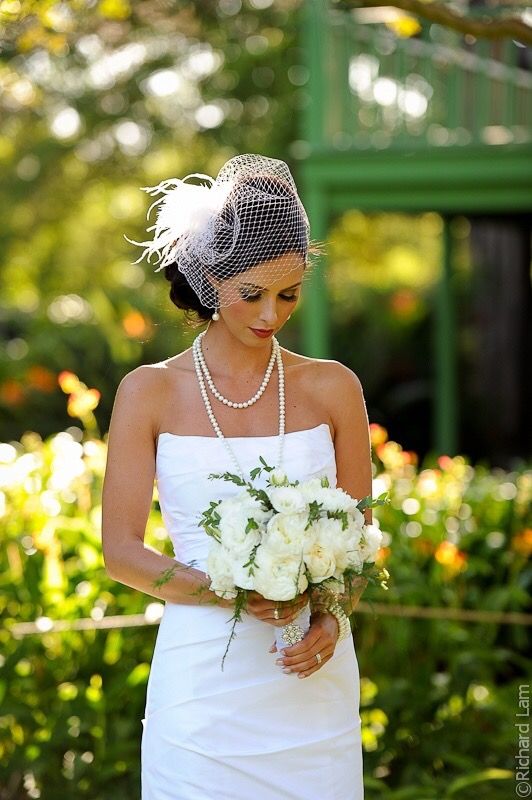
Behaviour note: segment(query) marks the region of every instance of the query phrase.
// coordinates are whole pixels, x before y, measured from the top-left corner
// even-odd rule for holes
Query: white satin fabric
[[[359,670],[352,639],[338,643],[333,658],[315,673],[303,679],[283,673],[274,660],[280,656],[268,652],[274,640],[275,628],[246,614],[238,625],[222,672],[221,661],[229,635],[231,610],[210,605],[166,604],[157,637],[148,684],[142,738],[142,800],[363,800],[363,787],[359,705]],[[204,570],[211,540],[198,525],[199,515],[211,501],[234,494],[240,489],[230,482],[207,478],[211,472],[234,471],[224,446],[217,438],[163,433],[158,438],[156,477],[164,522],[173,543],[176,559]],[[283,467],[291,480],[327,475],[331,486],[337,485],[334,447],[327,423],[285,435]],[[259,465],[259,454],[273,467],[278,454],[278,436],[229,437],[229,441],[244,472]],[[263,475],[255,483],[261,487],[265,480]]]

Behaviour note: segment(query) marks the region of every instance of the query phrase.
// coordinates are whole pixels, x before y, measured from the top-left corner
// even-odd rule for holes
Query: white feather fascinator
[[[124,236],[129,243],[145,248],[136,263],[147,257],[148,264],[156,254],[158,265],[156,272],[173,263],[182,272],[204,306],[211,308],[227,305],[242,298],[238,275],[261,263],[261,277],[274,281],[305,261],[309,245],[309,222],[290,171],[284,161],[253,154],[244,154],[230,159],[221,169],[216,179],[201,173],[193,173],[182,179],[170,178],[153,187],[140,187],[153,196],[162,195],[147,210],[148,221],[153,208],[157,207],[156,223],[146,229],[154,232],[151,240],[137,242]],[[202,183],[188,183],[192,178],[199,179]]]

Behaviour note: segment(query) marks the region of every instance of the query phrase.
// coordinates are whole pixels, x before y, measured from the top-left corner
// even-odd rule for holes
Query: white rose
[[[305,575],[304,566],[301,562],[301,557],[288,554],[276,554],[262,546],[257,550],[255,584],[255,589],[266,598],[279,601],[291,600],[307,589],[308,583]]]
[[[211,580],[210,589],[215,592],[218,596],[228,598],[234,598],[237,594],[235,585],[232,575],[232,564],[230,555],[225,548],[216,542],[213,542],[208,555],[207,564],[207,573]]]
[[[245,492],[222,501],[219,505],[217,510],[220,515],[219,527],[222,545],[237,557],[247,554],[260,541],[262,524],[272,515],[263,510],[259,502]],[[246,533],[246,529],[250,518],[255,520],[259,529],[253,528]]]
[[[349,563],[348,550],[356,539],[352,534],[357,530],[354,525],[342,531],[342,521],[332,518],[323,517],[314,522],[312,526],[313,535],[319,542],[322,548],[331,553],[335,563],[335,570],[341,574],[345,571]]]
[[[308,520],[308,513],[286,514],[279,513],[273,516],[268,522],[263,537],[261,549],[265,548],[275,554],[287,554],[300,557],[302,551],[303,543],[309,532],[305,530]]]
[[[327,544],[321,541],[317,533],[306,540],[304,551],[304,560],[312,582],[319,583],[328,578],[332,577],[336,569],[336,564],[333,551]]]
[[[312,478],[299,484],[298,488],[306,503],[309,503],[317,499],[316,496],[323,488],[320,478]]]
[[[374,561],[378,551],[381,547],[383,538],[382,533],[379,528],[372,524],[366,524],[363,535],[363,543],[361,549],[361,553],[364,561],[372,563]]]
[[[280,513],[291,514],[302,512],[307,510],[307,503],[298,488],[286,486],[277,486],[279,487],[267,488],[266,491],[271,503],[275,510]]]
[[[254,575],[249,573],[250,567],[248,566],[244,566],[249,560],[249,555],[241,559],[233,564],[232,577],[235,585],[239,587],[239,588],[251,590],[255,588],[255,580]]]
[[[348,493],[341,489],[337,488],[322,488],[316,499],[321,503],[324,511],[344,511],[354,515],[357,519],[360,512],[357,508],[357,500],[351,497]]]

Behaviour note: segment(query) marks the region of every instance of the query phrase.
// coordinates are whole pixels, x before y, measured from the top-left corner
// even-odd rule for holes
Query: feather
[[[161,193],[162,196],[151,205],[147,213],[148,221],[153,208],[157,207],[156,223],[147,228],[147,232],[154,231],[153,239],[141,242],[137,242],[124,236],[128,242],[144,248],[142,254],[134,263],[138,263],[146,256],[150,264],[152,255],[157,254],[160,265],[155,272],[176,260],[182,237],[199,237],[207,231],[215,213],[219,211],[227,194],[228,186],[213,188],[214,178],[200,173],[194,173],[182,179],[172,178],[163,181],[155,187],[140,187],[153,196]],[[185,183],[191,177],[201,178],[210,182],[201,184]]]

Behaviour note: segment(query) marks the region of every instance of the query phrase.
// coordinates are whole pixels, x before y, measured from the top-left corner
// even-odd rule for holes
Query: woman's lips
[[[272,335],[273,331],[273,329],[269,330],[265,330],[257,329],[250,328],[251,331],[257,336],[261,338],[266,338]]]

